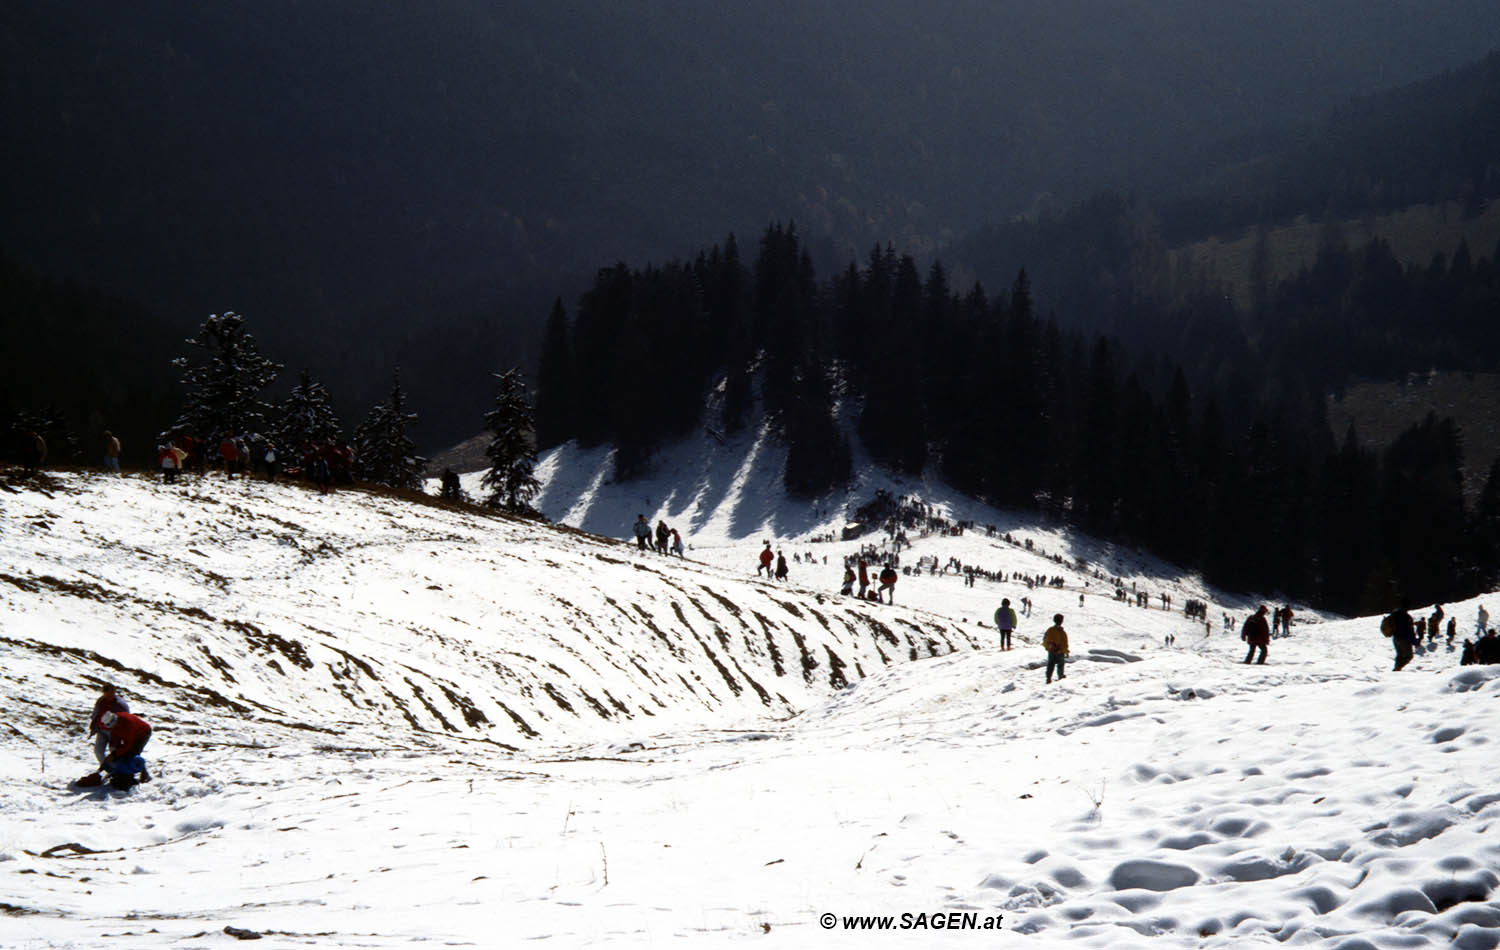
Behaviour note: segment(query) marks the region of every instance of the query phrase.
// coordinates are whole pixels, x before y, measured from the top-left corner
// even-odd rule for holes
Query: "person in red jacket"
[[[759,565],[757,569],[757,575],[764,573],[768,579],[773,578],[773,563],[775,556],[772,550],[771,543],[766,541],[765,546],[759,557]]]
[[[126,712],[105,711],[99,718],[100,728],[109,733],[109,752],[102,767],[111,774],[113,780],[122,780],[128,785],[137,781],[150,782],[151,777],[141,753],[151,736],[152,730],[149,724],[136,715]]]

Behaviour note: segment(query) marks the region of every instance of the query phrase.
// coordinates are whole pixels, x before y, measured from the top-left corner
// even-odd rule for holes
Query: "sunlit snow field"
[[[171,488],[139,477],[58,474],[47,490],[0,491],[0,685],[8,718],[0,742],[0,947],[212,947],[258,933],[261,947],[520,946],[1164,946],[1493,947],[1499,945],[1500,768],[1492,748],[1500,668],[1463,668],[1444,642],[1397,675],[1374,619],[1331,619],[1299,605],[1292,637],[1273,640],[1266,666],[1243,665],[1244,645],[1221,624],[1258,601],[1211,590],[1152,559],[967,502],[938,485],[863,479],[851,495],[794,505],[773,491],[778,460],[756,441],[743,448],[690,444],[647,482],[612,485],[607,454],[562,450],[543,459],[548,516],[614,539],[379,495],[202,479]],[[1061,591],[941,576],[901,577],[893,607],[839,598],[840,560],[861,542],[823,542],[877,486],[921,497],[952,519],[994,524],[1036,552],[978,532],[917,538],[903,555],[1065,578]],[[91,764],[85,721],[99,683],[110,679],[157,730],[146,752],[158,779],[128,792],[68,788]],[[625,539],[637,512],[680,528],[690,547],[685,561],[640,553]],[[1073,653],[1066,680],[1045,684],[1039,639],[1054,612],[1064,613]],[[1034,599],[1010,652],[997,651],[989,618],[1002,597]],[[784,586],[754,577],[763,540],[801,558]],[[1115,601],[1095,570],[1152,594],[1150,610]],[[1444,607],[1468,635],[1481,599]],[[1208,629],[1180,612],[1189,596],[1209,600]],[[885,916],[892,931],[873,935],[845,918]],[[933,923],[1001,929],[943,933]]]

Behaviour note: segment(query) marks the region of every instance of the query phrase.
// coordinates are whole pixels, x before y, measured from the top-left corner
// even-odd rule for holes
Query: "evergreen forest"
[[[887,246],[821,280],[793,224],[776,224],[744,258],[734,235],[688,262],[601,268],[570,316],[560,299],[548,317],[537,389],[537,433],[543,449],[567,440],[616,446],[617,477],[627,480],[647,470],[657,449],[703,425],[727,433],[763,424],[788,447],[784,487],[809,499],[841,488],[851,472],[850,431],[874,460],[901,474],[937,471],[959,489],[997,505],[1036,511],[1201,571],[1209,581],[1236,590],[1275,592],[1347,612],[1380,612],[1404,595],[1416,603],[1457,599],[1493,581],[1500,566],[1500,460],[1493,461],[1482,497],[1470,505],[1462,494],[1463,436],[1451,420],[1428,418],[1379,452],[1366,447],[1356,432],[1330,433],[1324,397],[1362,374],[1398,373],[1402,367],[1493,368],[1500,359],[1493,320],[1500,311],[1498,253],[1475,258],[1465,248],[1426,267],[1401,266],[1380,240],[1354,250],[1330,238],[1313,266],[1270,290],[1258,312],[1245,315],[1212,291],[1161,299],[1133,296],[1134,325],[1177,329],[1174,346],[1151,345],[1066,328],[1045,300],[1035,300],[1024,269],[1005,288],[955,287],[941,261],[926,268]]]

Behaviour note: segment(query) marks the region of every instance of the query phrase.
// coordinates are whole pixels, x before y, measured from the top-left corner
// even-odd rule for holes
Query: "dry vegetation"
[[[1472,256],[1488,257],[1500,241],[1500,203],[1494,203],[1480,215],[1465,220],[1456,201],[1443,204],[1411,207],[1389,215],[1346,221],[1341,226],[1350,248],[1358,248],[1377,236],[1387,239],[1398,261],[1426,266],[1436,254],[1452,255],[1462,241],[1467,241]],[[1226,283],[1241,307],[1249,307],[1250,270],[1256,243],[1256,229],[1250,228],[1236,236],[1218,236],[1174,250],[1178,263],[1191,262],[1194,269]],[[1288,225],[1272,228],[1268,233],[1272,281],[1294,276],[1302,267],[1313,264],[1324,225],[1305,216]]]
[[[1413,374],[1401,382],[1362,383],[1351,387],[1342,398],[1330,397],[1328,405],[1329,422],[1339,440],[1352,422],[1365,445],[1379,449],[1389,445],[1403,430],[1420,421],[1429,413],[1453,418],[1462,431],[1464,442],[1466,496],[1471,503],[1477,498],[1492,463],[1500,453],[1500,374],[1443,373]]]

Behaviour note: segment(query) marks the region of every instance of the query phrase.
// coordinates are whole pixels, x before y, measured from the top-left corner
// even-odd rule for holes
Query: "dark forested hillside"
[[[462,357],[470,335],[430,329],[479,316],[532,328],[547,302],[602,260],[653,261],[688,255],[729,228],[752,234],[774,219],[799,221],[804,246],[826,272],[878,240],[922,256],[965,231],[1036,206],[1040,195],[1070,202],[1104,184],[1151,184],[1207,145],[1267,121],[1307,121],[1343,101],[1469,61],[1500,44],[1500,26],[1487,0],[1436,0],[1415,13],[1405,0],[1225,4],[1190,1],[1037,0],[1000,5],[978,0],[756,2],[709,7],[681,0],[583,4],[442,0],[416,5],[322,4],[285,0],[240,4],[20,0],[0,11],[0,87],[8,135],[0,186],[0,245],[29,269],[111,289],[186,332],[209,313],[232,308],[256,320],[269,344],[314,350],[288,359],[316,364],[349,357],[370,362],[400,346],[418,392],[417,364]],[[362,385],[330,366],[339,391]]]
[[[913,257],[877,245],[866,259],[820,282],[793,226],[767,228],[747,263],[733,238],[687,263],[601,269],[570,320],[560,301],[548,320],[538,410],[544,447],[569,439],[617,446],[617,475],[628,479],[648,469],[655,448],[703,423],[728,430],[763,421],[789,448],[783,484],[793,493],[815,498],[848,480],[851,454],[842,418],[874,461],[900,473],[941,472],[958,488],[996,504],[1049,513],[1099,536],[1137,544],[1192,567],[1229,589],[1277,591],[1345,610],[1376,611],[1403,592],[1418,602],[1455,599],[1495,577],[1500,557],[1493,516],[1468,508],[1462,485],[1466,465],[1489,471],[1492,459],[1465,460],[1463,434],[1451,420],[1428,417],[1374,451],[1354,431],[1330,432],[1323,395],[1354,377],[1413,357],[1500,366],[1493,317],[1500,312],[1500,275],[1495,255],[1403,270],[1379,242],[1357,250],[1330,242],[1313,269],[1274,288],[1255,333],[1246,332],[1232,305],[1218,300],[1202,337],[1214,350],[1193,360],[1063,328],[1022,271],[1003,293],[953,285],[941,262],[921,274]],[[1136,297],[1137,322],[1164,327],[1196,319],[1194,302]]]

